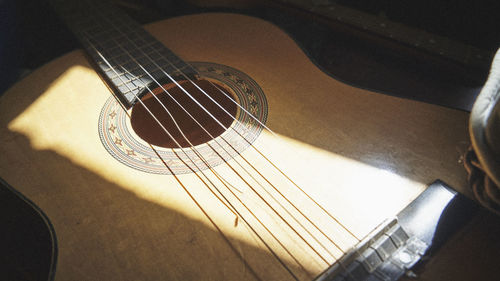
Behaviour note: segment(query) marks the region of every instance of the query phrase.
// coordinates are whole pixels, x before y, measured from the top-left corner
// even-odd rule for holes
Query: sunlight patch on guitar
[[[79,66],[68,69],[61,77],[60,82],[53,84],[21,114],[8,125],[10,130],[27,136],[34,150],[50,150],[66,158],[76,165],[84,168],[134,194],[139,198],[176,211],[195,221],[201,222],[209,228],[215,229],[180,187],[172,176],[145,173],[120,164],[101,145],[96,127],[101,106],[109,96],[109,91],[94,71]],[[424,189],[424,185],[402,177],[386,170],[377,168],[281,135],[276,137],[264,131],[253,144],[285,174],[291,178],[310,195],[361,238],[386,218],[392,216],[404,207]],[[234,176],[234,172],[225,165],[219,165],[213,169],[239,190],[234,195],[224,192],[239,209],[243,209],[243,205],[236,202],[236,196],[240,196],[245,204],[254,208],[257,215],[272,227],[272,232],[279,236],[307,268],[315,272],[325,267],[317,257],[295,237],[290,232],[240,179]],[[239,162],[243,157],[250,160],[253,165],[297,206],[313,219],[346,250],[357,242],[343,232],[341,228],[319,212],[313,204],[297,191],[293,185],[255,151],[249,148],[235,158]],[[233,215],[191,174],[182,174],[178,178],[193,194],[227,236],[260,248],[264,247],[241,222],[235,228]],[[264,194],[266,183],[253,172],[255,179],[247,180]],[[331,255],[323,250],[317,250],[331,263],[343,253],[332,248]],[[287,263],[295,264],[293,260],[273,242],[272,246]],[[278,211],[285,212],[269,195],[263,195]],[[93,90],[83,95],[77,91],[91,83]],[[222,185],[214,175],[207,173],[212,182]],[[288,219],[297,213],[292,211],[283,216]],[[251,217],[248,211],[242,211],[245,217]],[[65,110],[51,110],[55,105]],[[309,235],[303,231],[299,231],[305,238]],[[248,219],[253,224],[257,224],[256,219]],[[261,233],[266,233],[262,227],[257,227]],[[264,234],[266,239],[273,240],[268,234]],[[48,122],[32,122],[40,119]],[[237,167],[241,175],[246,173]],[[69,80],[74,82],[70,85],[65,81]],[[228,163],[234,164],[234,159]]]

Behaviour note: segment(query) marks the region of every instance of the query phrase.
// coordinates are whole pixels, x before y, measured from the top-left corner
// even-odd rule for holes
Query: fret
[[[122,69],[123,68],[127,70],[129,72],[133,74],[135,73],[142,72],[136,76],[141,75],[143,74],[146,75],[148,74],[144,73],[138,65],[133,63],[128,64],[123,66],[118,65],[118,68]],[[125,74],[125,72],[116,74],[114,72],[108,77],[111,79],[113,79],[119,76],[121,76]],[[112,71],[111,69],[108,70]]]
[[[151,67],[153,68],[148,69],[148,73],[146,73],[141,69],[139,65],[135,64],[135,67],[130,69],[124,68],[129,72],[133,74],[138,77],[145,77],[149,78],[150,74],[158,80],[158,79],[165,78],[165,76],[161,70],[165,70],[167,73],[171,73],[176,72],[172,69],[171,71],[166,71],[168,70],[168,66],[161,66],[160,64],[160,68],[156,67]],[[118,75],[114,73],[110,68],[109,70],[106,70],[112,72],[108,77],[112,80],[117,78],[126,74],[125,72],[118,73]],[[153,75],[153,73],[157,73],[159,71],[162,73],[159,75]]]
[[[130,83],[132,83],[136,81],[141,81],[139,82],[143,83],[143,77],[147,76],[145,75],[147,74],[140,74],[142,75],[135,76],[129,80],[123,82],[120,80],[115,78],[117,87]],[[139,85],[134,84],[134,85],[143,87],[143,84],[139,84]]]
[[[153,83],[152,88],[157,86],[154,80],[161,81],[168,80],[164,72],[174,77],[179,77],[181,72],[193,79],[197,74],[196,70],[183,61],[146,31],[137,23],[124,14],[119,12],[116,8],[110,8],[106,1],[74,1],[54,0],[53,5],[77,36],[91,57],[97,64],[106,80],[117,90],[117,94],[124,106],[131,107],[136,101],[134,94],[139,94],[144,91],[144,86]],[[101,54],[105,59],[101,59]]]

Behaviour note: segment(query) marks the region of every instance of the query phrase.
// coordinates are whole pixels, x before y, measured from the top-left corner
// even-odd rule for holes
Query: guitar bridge
[[[419,261],[429,245],[413,235],[411,238],[398,222],[397,218],[385,222],[372,232],[373,233],[363,240],[354,248],[349,251],[338,261],[320,276],[315,280],[320,281],[355,281],[361,280],[380,281],[388,281],[397,280]]]
[[[433,250],[449,236],[453,233],[466,221],[467,215],[474,206],[470,201],[450,188],[440,181],[436,181],[430,186],[393,219],[384,222],[353,248],[315,279],[315,281],[394,281],[406,274],[414,273],[410,269],[430,252],[431,245]]]

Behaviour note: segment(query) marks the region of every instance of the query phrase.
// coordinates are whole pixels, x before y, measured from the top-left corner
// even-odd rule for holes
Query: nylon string
[[[138,63],[139,67],[148,75],[152,78],[155,83],[164,90],[164,92],[168,94],[183,111],[187,113],[190,118],[207,134],[208,134],[210,138],[214,140],[216,144],[222,148],[226,154],[230,155],[230,153],[219,143],[217,139],[206,130],[176,99],[154,78],[151,74],[146,71],[143,66]],[[190,141],[185,135],[181,128],[178,125],[174,118],[165,106],[156,96],[149,88],[147,85],[144,85],[147,89],[152,95],[160,104],[167,112],[169,116],[172,120],[184,139],[187,141],[191,148],[195,153],[202,161],[204,165],[215,173],[209,166],[207,162],[203,157],[194,147]],[[141,104],[155,120],[176,144],[180,148],[182,153],[188,157],[189,161],[195,166],[197,170],[201,172],[204,176],[209,181],[211,185],[215,187],[215,185],[201,170],[196,164],[189,156],[178,142],[166,129],[161,123],[137,96],[136,98]],[[230,129],[225,126],[193,97],[164,70],[160,68],[156,62],[146,53],[144,53],[159,69],[187,95],[199,106],[221,126],[225,129]],[[286,199],[288,203],[292,206],[316,228],[321,231],[323,235],[327,238],[337,247],[343,252],[327,235],[323,233],[319,227],[318,227],[306,216],[292,203],[267,179],[252,165],[247,160],[243,158],[245,162],[249,165],[269,184],[277,191],[278,191],[281,196]],[[186,79],[196,87],[213,102],[224,111],[233,119],[237,122],[240,120],[236,120],[234,116],[227,112],[223,106],[222,106],[214,100],[202,89],[167,59],[156,50],[155,50],[158,54],[164,58],[183,75]],[[223,91],[210,81],[209,81],[212,85],[227,97],[230,101],[234,103],[242,110],[248,114],[252,118],[258,122],[267,130],[272,134],[275,135],[273,131],[266,126],[239,104],[231,98]],[[295,183],[266,157],[258,151],[261,155],[263,157],[268,161],[287,178],[291,182],[298,187]],[[120,76],[112,66],[106,60],[106,64],[111,68],[124,84],[128,87],[128,85],[122,80]],[[307,195],[309,199],[319,206],[320,206],[322,210],[326,212],[326,210],[322,207],[301,189],[302,192]],[[233,192],[227,185],[227,181],[221,179],[221,181],[232,194]],[[253,177],[238,161],[235,162],[248,174]],[[234,150],[236,150],[228,141],[223,138],[220,138],[225,142]],[[137,61],[124,48],[123,50],[137,63]],[[213,149],[216,153],[220,157],[224,160],[224,158],[210,145],[211,149]],[[245,141],[250,142],[236,130],[233,128]],[[96,50],[104,61],[105,59],[100,52],[96,48]],[[259,181],[254,178],[252,179],[262,186]],[[248,186],[253,189],[251,185],[243,179]],[[125,37],[130,40],[132,44],[136,45],[138,47],[135,43],[126,36]],[[196,173],[190,166],[186,164],[194,173]],[[239,174],[232,167],[231,168],[235,173]],[[351,233],[352,236],[359,240],[356,236]],[[214,175],[218,178],[221,177],[217,174]],[[237,195],[233,194],[236,198],[240,199]],[[95,47],[90,41],[89,43],[95,48]],[[261,198],[265,203],[265,199],[261,197]],[[254,190],[257,194],[260,198],[260,195]],[[218,194],[222,194],[220,190]],[[125,71],[129,72],[128,71],[122,67]],[[117,42],[120,47],[122,46]],[[256,149],[252,144],[251,146]],[[278,213],[276,214],[281,217]],[[244,130],[246,128],[243,126]],[[304,241],[306,239],[302,238]],[[330,215],[332,218],[334,217]],[[228,201],[227,199],[224,200]]]
[[[187,95],[208,114],[221,126],[226,130],[229,128],[225,126],[191,95],[174,79],[153,60],[147,53],[142,53],[152,62],[172,81]],[[207,133],[208,132],[166,89],[147,71],[137,61],[130,53],[117,42],[115,41],[125,53],[126,52],[129,57],[133,59],[146,74],[159,86],[180,106],[182,110],[188,114],[195,122],[199,126]],[[345,252],[329,237],[306,216],[294,205],[285,197],[281,193],[274,185],[272,187],[307,220],[337,248],[343,253]],[[233,120],[238,121],[228,112],[202,89],[191,80],[166,58],[162,56],[164,58],[194,85],[204,93],[208,97],[229,115]],[[289,223],[282,218],[280,214],[273,209],[265,200],[263,200],[279,217],[299,235],[301,239],[305,241],[309,246],[309,243],[294,229],[290,225]],[[332,256],[334,255],[308,231],[305,227],[301,225],[306,232],[326,251]],[[190,142],[177,124],[172,115],[168,113],[170,117],[187,142],[192,146],[191,142]],[[121,33],[139,50],[138,46],[119,29],[110,21],[109,21],[111,25],[113,25],[117,31]],[[159,102],[163,109],[168,111],[159,99],[152,92],[152,96]],[[262,199],[262,197],[255,190],[255,189],[242,178],[247,185]],[[258,174],[262,176],[262,174],[252,166],[258,173]],[[142,85],[147,88],[150,93],[151,91],[146,85]],[[237,152],[225,139],[223,140],[227,143]],[[215,140],[215,138],[210,134],[208,135]],[[248,142],[248,140],[240,135],[243,139]],[[246,110],[238,104],[241,109]],[[292,216],[297,222],[299,220]],[[250,164],[245,158],[244,160],[249,164]],[[227,97],[232,101],[234,102],[231,98]],[[313,251],[317,252],[313,247]],[[326,261],[322,256],[322,260]],[[237,130],[234,131],[240,134]],[[271,182],[264,178],[269,183]],[[216,143],[222,147],[218,142]],[[237,164],[242,167],[240,163]],[[251,116],[256,119],[252,114]],[[253,147],[251,143],[248,143]],[[247,173],[249,172],[245,169]]]
[[[243,180],[246,185],[250,187],[261,200],[266,203],[273,212],[294,232],[322,259],[325,263],[329,264],[325,257],[322,255],[281,215],[256,191],[254,187],[243,178],[228,162],[225,163]],[[134,60],[144,72],[148,74],[153,81],[167,93],[182,110],[188,114],[195,122],[201,128],[229,155],[229,153],[188,111],[150,74],[135,59],[128,51],[122,48],[122,50]],[[303,225],[300,222],[295,216],[291,215],[289,211],[281,205],[278,200],[271,195],[271,196],[294,220],[304,231],[332,257],[336,258],[326,246],[322,243]],[[195,147],[186,136],[166,107],[152,92],[150,88],[141,81],[141,84],[145,87],[168,114],[183,137],[193,149]],[[333,243],[335,248],[337,248],[342,252],[344,251],[329,237],[324,234],[324,232],[313,223],[313,226],[317,228],[321,233],[325,235],[327,239]],[[236,159],[234,159],[237,164],[244,169],[246,173],[253,177]],[[209,147],[223,160],[225,159],[211,146]],[[232,145],[223,138],[223,139],[231,148],[237,152]],[[200,159],[202,158],[201,154],[194,149],[195,153],[198,155]],[[252,164],[252,167],[256,170],[258,174],[262,176],[262,175]],[[272,187],[283,196],[275,186]],[[303,216],[304,214],[299,209],[294,206]],[[304,216],[311,224],[312,222],[308,217]],[[206,160],[202,160],[207,167]],[[267,182],[271,184],[268,179],[264,178]],[[285,196],[284,198],[291,204],[291,203]],[[156,117],[154,121],[159,122]],[[269,194],[270,194],[265,188],[263,189]],[[244,159],[249,165],[248,160]],[[123,70],[129,73],[126,69]],[[258,181],[256,182],[262,186]],[[161,127],[165,130],[163,126]]]
[[[258,233],[236,209],[234,209],[235,211],[241,218],[250,228],[259,239],[266,247],[270,252],[278,261],[290,274],[295,280],[299,280],[297,276],[291,270],[281,259]],[[222,234],[226,241],[230,241],[227,238],[213,220],[198,202],[176,176],[176,180],[180,183],[183,188],[188,194],[190,197],[201,210],[210,221],[219,231]],[[166,128],[165,131],[169,136],[176,144],[181,151],[198,170],[200,172],[209,180],[214,187],[218,190],[218,189],[209,179],[184,150],[177,141],[173,138]],[[114,68],[95,47],[89,40],[89,43],[96,51],[99,55],[112,70],[114,72],[118,74]],[[198,175],[198,177],[206,186],[210,188],[200,176],[196,172],[193,168],[186,163],[185,163],[180,156],[179,158],[194,174]],[[142,101],[135,95],[138,100],[139,100],[141,105],[148,111],[155,120],[157,120],[156,118]],[[157,152],[152,145],[150,145],[153,150],[161,160],[168,169],[172,172],[161,156]],[[219,191],[219,192],[228,203],[229,203],[232,208],[233,206],[228,199]],[[158,125],[164,128],[161,122],[157,121]],[[124,81],[120,77],[120,80]],[[231,245],[233,245],[229,242],[227,242]],[[177,153],[173,150],[176,155]]]
[[[268,162],[284,176],[289,181],[312,201],[316,205],[346,231],[351,236],[360,242],[360,239],[346,227],[335,217],[318,203],[301,188],[288,176],[264,155],[233,127],[228,127],[223,124],[186,90],[169,74],[164,69],[159,66],[153,58],[151,58],[149,54],[141,51],[141,53],[161,71],[192,100],[203,110],[220,126],[225,130],[233,130]],[[190,78],[184,73],[167,58],[155,49],[154,50],[159,56],[163,58],[173,67],[188,81],[192,84],[199,90],[217,106],[225,112],[233,121],[242,123],[238,120],[221,105],[216,101]],[[217,89],[229,100],[245,112],[274,136],[277,136],[274,132],[234,100],[218,87],[209,80],[207,80],[211,85]],[[122,48],[139,66],[148,76],[166,92],[167,92],[150,73],[143,68],[127,50]],[[139,50],[140,50],[139,46],[110,21],[109,22],[116,30],[121,33]],[[300,212],[301,211],[292,204],[295,209]],[[242,126],[244,130],[248,130],[246,127]],[[114,41],[120,46],[119,42]],[[213,139],[215,137],[209,136]],[[286,197],[283,198],[288,201]],[[309,220],[305,215],[304,217]]]

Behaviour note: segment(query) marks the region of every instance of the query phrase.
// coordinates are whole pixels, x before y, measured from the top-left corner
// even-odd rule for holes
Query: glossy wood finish
[[[53,222],[60,246],[57,280],[195,280],[236,280],[255,279],[250,267],[264,280],[289,280],[290,276],[242,222],[234,227],[234,216],[214,198],[193,174],[178,176],[152,175],[131,169],[119,163],[107,153],[100,142],[97,127],[100,110],[110,93],[81,51],[74,51],[46,65],[9,90],[0,100],[0,154],[0,176],[41,207]],[[464,112],[369,92],[340,83],[317,69],[287,35],[271,24],[251,17],[227,14],[206,14],[182,17],[156,23],[147,27],[151,33],[186,61],[209,61],[230,66],[245,72],[262,87],[269,103],[268,125],[278,136],[263,133],[254,145],[343,222],[357,237],[362,237],[386,218],[397,213],[437,177],[466,193],[465,172],[460,162],[467,143],[467,116]],[[357,242],[318,211],[251,148],[241,155],[250,161],[315,220],[346,250]],[[304,268],[299,267],[282,249],[276,252],[302,280],[311,279],[328,266],[288,233],[287,228],[262,213],[262,217],[294,252]],[[213,225],[185,193],[179,183],[187,187],[230,241],[243,260],[237,256]],[[226,164],[214,169],[228,179],[238,181]],[[248,189],[242,193],[258,213],[260,206]],[[337,258],[341,253],[331,248]],[[271,243],[274,250],[279,248],[276,243]]]

